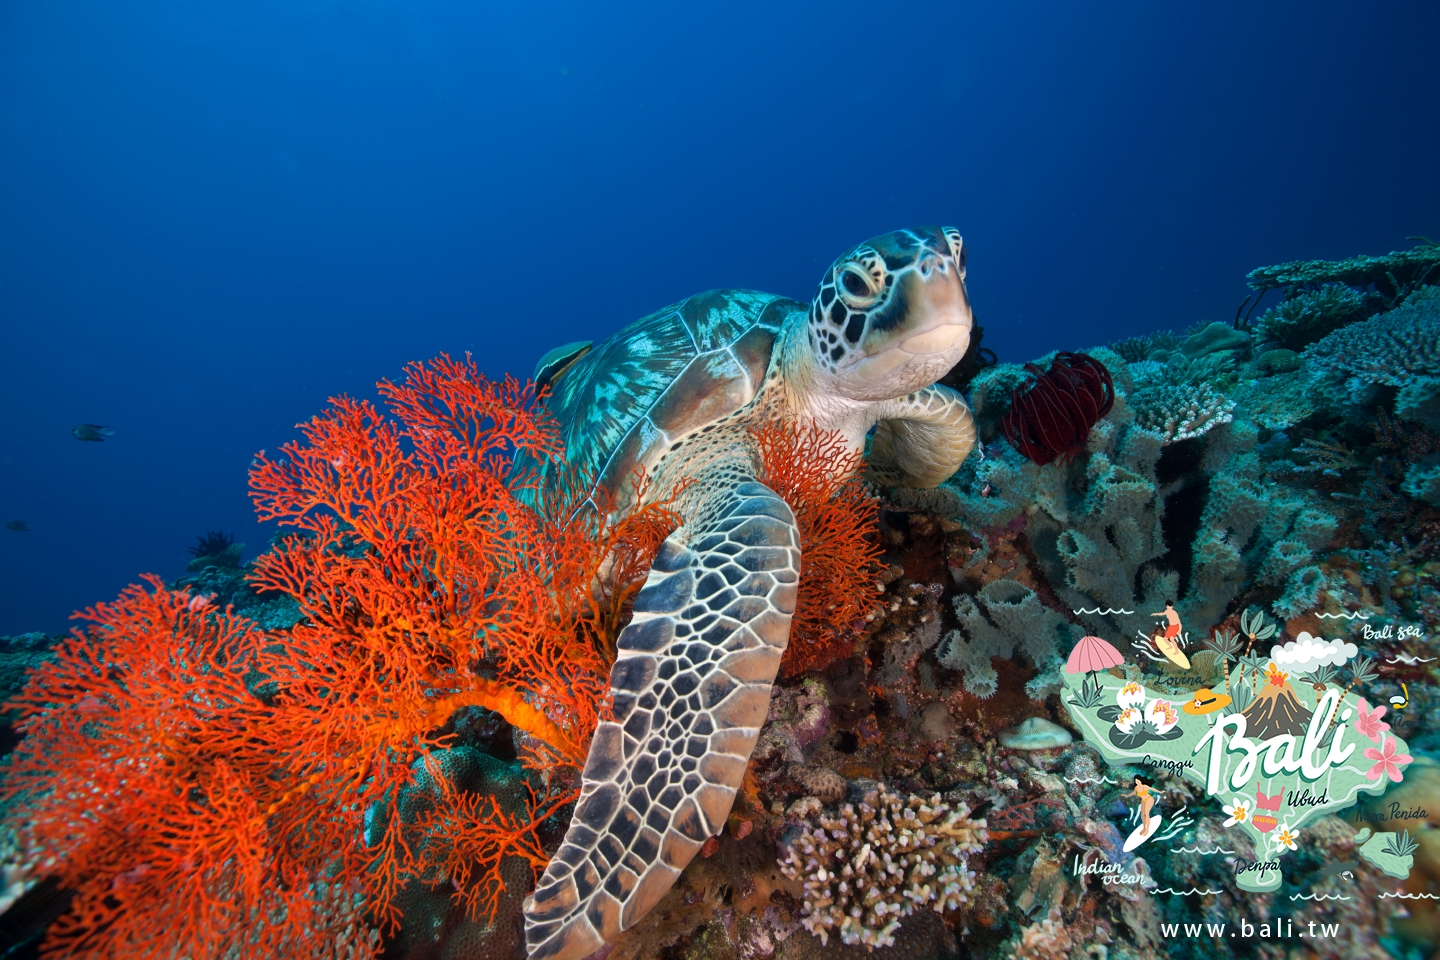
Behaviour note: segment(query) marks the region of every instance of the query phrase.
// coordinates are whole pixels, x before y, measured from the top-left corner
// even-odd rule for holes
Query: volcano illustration
[[[1241,712],[1247,719],[1246,736],[1261,741],[1277,735],[1288,734],[1299,737],[1304,735],[1312,714],[1298,700],[1294,690],[1288,682],[1288,674],[1279,670],[1272,662],[1267,669],[1265,685],[1252,703]]]

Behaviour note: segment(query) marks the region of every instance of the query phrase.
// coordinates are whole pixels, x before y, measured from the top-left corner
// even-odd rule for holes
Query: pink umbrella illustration
[[[1066,672],[1071,673],[1087,673],[1086,680],[1081,689],[1082,699],[1099,698],[1099,682],[1094,680],[1095,673],[1122,665],[1125,659],[1114,646],[1101,638],[1094,636],[1085,636],[1073,647],[1066,664]],[[1093,694],[1090,693],[1090,683],[1094,681]]]

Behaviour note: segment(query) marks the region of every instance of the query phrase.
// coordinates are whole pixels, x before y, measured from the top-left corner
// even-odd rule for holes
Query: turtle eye
[[[877,297],[874,280],[861,264],[852,263],[843,266],[839,280],[842,297],[849,306],[858,307],[869,306]]]
[[[943,230],[949,246],[951,255],[958,268],[961,279],[965,277],[966,253],[962,237],[954,227],[948,227]]]

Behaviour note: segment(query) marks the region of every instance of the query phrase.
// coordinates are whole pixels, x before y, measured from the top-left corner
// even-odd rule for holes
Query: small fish
[[[83,423],[71,429],[72,436],[81,441],[102,442],[115,435],[115,431],[111,428],[95,424]]]
[[[6,523],[6,529],[11,531],[22,532],[30,530],[28,523],[22,520],[13,520]]]

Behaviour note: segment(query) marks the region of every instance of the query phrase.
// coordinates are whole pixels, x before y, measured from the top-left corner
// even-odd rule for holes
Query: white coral
[[[1130,406],[1134,411],[1136,424],[1161,435],[1165,444],[1200,436],[1219,424],[1232,421],[1235,404],[1212,388],[1210,384],[1202,382],[1198,384],[1157,385],[1138,390],[1129,397]]]
[[[881,786],[875,804],[843,805],[837,817],[819,816],[818,825],[806,824],[800,836],[785,846],[786,857],[780,862],[782,874],[805,885],[802,925],[826,945],[830,933],[837,930],[844,944],[864,944],[868,948],[893,945],[900,919],[927,905],[938,912],[959,907],[973,887],[975,873],[968,869],[968,854],[977,853],[988,838],[984,820],[971,820],[966,804],[953,811],[937,794],[927,802],[919,796],[901,797]]]

